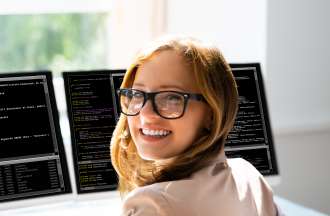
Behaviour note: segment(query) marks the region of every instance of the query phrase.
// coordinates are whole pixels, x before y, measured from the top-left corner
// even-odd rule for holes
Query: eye
[[[143,98],[144,96],[143,92],[138,91],[134,90],[132,90],[132,97],[137,98]]]
[[[177,105],[175,106],[179,105],[181,106],[184,102],[184,97],[180,94],[175,93],[171,92],[165,92],[167,93],[163,93],[158,99],[160,100],[158,101],[162,103],[163,104],[167,104],[167,106],[172,105],[170,106]]]
[[[121,91],[121,96],[123,96],[127,98],[130,98],[130,100],[133,96],[133,92],[130,90],[125,90]]]
[[[181,95],[172,93],[173,94],[169,94],[166,96],[166,100],[170,101],[171,102],[181,102],[182,98],[182,96]]]

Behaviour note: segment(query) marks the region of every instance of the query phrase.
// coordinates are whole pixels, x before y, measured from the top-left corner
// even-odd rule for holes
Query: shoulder
[[[123,205],[123,216],[150,216],[166,216],[170,215],[173,216],[190,215],[194,215],[192,209],[186,207],[190,200],[191,199],[186,199],[189,193],[195,187],[189,187],[193,185],[191,185],[189,180],[173,181],[157,183],[150,185],[142,187],[137,188],[132,191],[125,197]],[[175,188],[177,189],[175,191],[171,190]]]
[[[123,210],[122,215],[125,216],[131,215],[132,216],[141,216],[139,215],[148,216],[154,216],[171,215],[172,210],[170,205],[162,190],[160,185],[156,184],[157,185],[151,185],[137,188],[132,191],[125,197],[123,205]]]
[[[271,188],[266,181],[263,176],[252,164],[245,160],[241,158],[236,158],[234,159],[228,159],[228,165],[230,169],[232,177],[233,177],[235,181],[239,182],[242,185],[246,184],[247,185],[255,190],[269,191],[269,193],[273,193]]]
[[[272,189],[263,176],[252,164],[245,160],[240,158],[234,159],[228,159],[228,165],[231,170],[231,174],[237,188],[237,192],[240,194],[250,194],[254,201],[258,212],[275,212],[274,206],[273,193]],[[275,215],[274,213],[269,215]]]
[[[249,162],[244,159],[240,158],[235,158],[231,159],[227,159],[228,166],[230,167],[232,172],[235,173],[239,173],[245,175],[258,177],[262,176],[260,172]]]
[[[238,178],[247,182],[248,183],[261,183],[270,188],[267,183],[262,174],[249,162],[244,159],[240,158],[236,158],[232,159],[228,159],[228,165],[230,169],[231,173],[234,178]]]
[[[257,211],[259,215],[274,215],[274,206],[272,193],[271,189],[256,168],[248,162],[243,159],[228,159],[227,162],[216,162],[195,173],[191,178],[174,181],[158,183],[143,187],[138,188],[129,193],[124,201],[123,211],[123,215],[140,216],[180,215],[215,215],[220,211],[225,215],[241,215],[242,211],[249,215],[255,215]]]

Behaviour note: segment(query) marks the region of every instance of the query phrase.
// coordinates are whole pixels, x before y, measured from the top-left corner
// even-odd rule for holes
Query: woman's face
[[[181,153],[191,145],[199,137],[202,130],[207,124],[210,115],[210,110],[207,104],[203,102],[189,99],[184,115],[180,118],[176,119],[165,119],[158,115],[153,109],[151,100],[148,100],[137,116],[128,116],[128,123],[130,132],[133,140],[136,145],[139,154],[143,159],[150,160],[155,160],[168,159]],[[132,88],[146,92],[167,91],[176,91],[188,93],[199,93],[190,67],[184,62],[183,58],[174,51],[163,51],[144,63],[138,68]]]

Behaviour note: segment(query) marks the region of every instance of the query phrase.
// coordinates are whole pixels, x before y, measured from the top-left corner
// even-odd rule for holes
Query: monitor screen
[[[244,63],[242,64],[230,64],[237,84],[239,96],[239,107],[234,126],[231,132],[229,133],[225,147],[225,151],[228,158],[240,157],[245,159],[254,165],[264,176],[279,175],[272,134],[265,93],[261,71],[260,64],[258,63]]]
[[[65,153],[59,126],[58,114],[56,106],[51,73],[46,71],[45,72],[23,73],[0,74],[0,204],[24,199],[67,194],[71,194],[71,188]]]
[[[118,116],[118,104],[116,101],[116,95],[115,88],[119,88],[123,77],[116,75],[124,74],[125,70],[93,70],[95,71],[63,72],[65,90],[67,101],[67,105],[70,127],[72,148],[76,181],[77,193],[84,193],[113,190],[117,188],[117,176],[115,170],[113,169],[110,157],[110,142],[113,130],[114,130]]]

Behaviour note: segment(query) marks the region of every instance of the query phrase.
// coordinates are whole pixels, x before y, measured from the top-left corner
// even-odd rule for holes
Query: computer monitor
[[[56,200],[65,199],[65,195],[72,195],[71,187],[65,152],[59,127],[58,114],[56,106],[51,73],[47,71],[41,72],[0,74],[0,209],[4,208],[31,205],[34,201],[38,203],[53,201],[52,197]]]
[[[225,147],[225,151],[228,158],[241,157],[253,164],[266,178],[270,184],[275,185],[279,183],[279,173],[272,133],[270,119],[268,111],[266,97],[260,64],[258,63],[243,63],[239,64],[230,64],[234,76],[237,84],[239,95],[239,110],[232,130],[229,134]]]
[[[116,173],[112,166],[110,155],[110,142],[113,130],[114,130],[118,116],[118,102],[117,104],[114,88],[119,88],[121,81],[121,77],[115,75],[124,74],[125,70],[93,70],[91,71],[77,71],[63,72],[64,84],[66,96],[67,106],[71,135],[71,140],[77,191],[78,194],[86,194],[94,192],[102,192],[116,190],[118,181]]]

